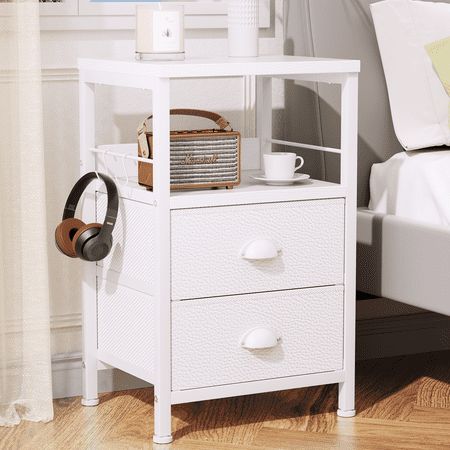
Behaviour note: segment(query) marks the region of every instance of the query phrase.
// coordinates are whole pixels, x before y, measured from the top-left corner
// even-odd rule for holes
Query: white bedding
[[[370,178],[370,191],[371,197],[369,208],[377,212],[394,215],[437,225],[450,226],[450,150],[431,151],[417,151],[403,152],[396,154],[387,161],[383,163],[373,165]]]
[[[399,141],[406,150],[411,150],[443,145],[450,145],[450,130],[447,125],[449,120],[448,96],[443,84],[433,67],[432,62],[425,49],[425,45],[448,37],[450,33],[450,0],[435,2],[407,0],[384,0],[370,3],[388,90],[394,128]]]

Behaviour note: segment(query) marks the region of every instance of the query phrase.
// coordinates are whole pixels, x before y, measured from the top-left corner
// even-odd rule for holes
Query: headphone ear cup
[[[77,255],[74,249],[73,242],[75,236],[79,229],[84,227],[87,225],[82,221],[75,218],[69,218],[64,220],[56,227],[55,232],[55,242],[57,247],[63,254],[72,258],[76,258]]]
[[[91,260],[84,255],[83,248],[87,241],[91,239],[96,237],[100,232],[102,225],[98,223],[89,223],[91,224],[86,224],[76,232],[72,242],[73,251],[76,255],[82,259]]]

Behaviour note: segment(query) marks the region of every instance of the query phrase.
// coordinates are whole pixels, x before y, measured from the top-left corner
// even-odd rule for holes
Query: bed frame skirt
[[[450,228],[429,225],[391,215],[378,214],[366,209],[359,209],[358,214],[358,260],[357,289],[362,292],[390,299],[442,314],[450,315]]]

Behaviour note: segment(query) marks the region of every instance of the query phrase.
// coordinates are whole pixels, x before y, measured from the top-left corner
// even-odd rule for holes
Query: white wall
[[[48,235],[50,254],[51,294],[52,352],[56,362],[79,366],[79,354],[81,347],[81,332],[80,275],[83,263],[78,260],[70,260],[59,253],[53,245],[54,228],[59,221],[67,194],[79,175],[78,120],[78,78],[76,63],[78,57],[127,58],[134,56],[134,32],[130,30],[104,31],[43,31],[41,36],[44,94],[45,141],[46,155],[48,212]],[[172,105],[178,107],[191,107],[209,109],[223,113],[243,135],[252,135],[254,131],[254,87],[251,79],[212,79],[199,81],[179,81],[172,84]],[[150,112],[151,98],[147,92],[128,89],[99,88],[96,124],[98,128],[97,143],[135,142],[138,122]],[[223,55],[227,54],[226,30],[188,30],[186,45],[187,56],[206,56]],[[260,45],[262,54],[280,54],[283,49],[283,0],[272,0],[271,27],[263,31]],[[275,107],[280,110],[285,106],[281,90],[275,97]],[[60,381],[65,377],[60,373],[54,376]]]

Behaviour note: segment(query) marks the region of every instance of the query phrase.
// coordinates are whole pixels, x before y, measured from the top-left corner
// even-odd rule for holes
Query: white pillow
[[[450,36],[450,3],[436,3],[424,1],[404,0],[386,0],[370,5],[373,17],[387,84],[394,127],[397,137],[405,150],[412,150],[445,145],[450,147],[450,140],[448,96],[439,78],[425,49],[426,44]]]

